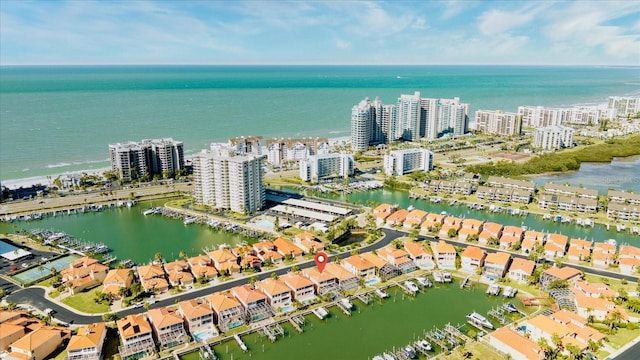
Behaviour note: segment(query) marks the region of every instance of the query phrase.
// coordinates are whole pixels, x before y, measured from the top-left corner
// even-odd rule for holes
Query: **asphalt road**
[[[7,300],[19,304],[27,304],[40,310],[50,308],[55,311],[54,317],[61,321],[74,324],[87,324],[102,320],[101,316],[84,315],[73,312],[45,298],[44,290],[39,288],[26,288],[8,295]],[[216,292],[228,290],[236,286],[248,283],[246,277],[225,282],[217,285],[183,293],[166,299],[160,300],[150,306],[151,309],[173,305],[177,302],[206,296]],[[398,237],[407,236],[405,232],[383,228],[381,230],[385,235],[381,241],[365,246],[359,250],[363,253],[382,248]],[[572,266],[590,273],[620,279],[624,278],[630,281],[637,281],[636,277],[613,273],[591,268],[584,267],[571,264]],[[284,275],[290,270],[291,266],[263,272],[257,274],[259,280],[270,277],[273,272],[279,275]],[[130,314],[145,312],[144,308],[129,308],[116,313],[119,319]],[[311,260],[296,265],[301,269],[315,266]],[[455,246],[468,245],[467,243],[449,240],[443,240]],[[349,256],[349,251],[330,256],[332,259],[337,256],[341,258]],[[420,236],[419,240],[437,240],[432,237]],[[526,255],[511,254],[515,257],[526,258]],[[486,250],[496,251],[492,248],[479,246]],[[636,344],[633,348],[640,351]],[[632,357],[637,360],[640,357]]]
[[[28,305],[42,311],[47,308],[54,310],[53,317],[58,320],[72,324],[88,324],[102,320],[101,315],[85,315],[79,314],[45,298],[45,290],[40,288],[27,288],[14,292],[8,296],[7,300],[15,303]],[[173,305],[178,301],[187,300],[206,296],[218,292],[228,290],[236,286],[247,284],[247,278],[242,278],[224,282],[217,285],[183,293],[170,298],[160,300],[148,307],[151,308],[158,308]],[[394,239],[400,236],[405,236],[406,234],[394,230],[382,229],[386,236],[379,242],[362,247],[360,252],[367,252],[384,247]],[[259,280],[267,278],[274,272],[280,276],[285,274],[290,270],[291,266],[263,272],[257,274]],[[119,319],[131,314],[146,312],[146,310],[142,308],[130,308],[116,312]],[[296,264],[301,270],[315,265],[314,262],[312,260]],[[343,258],[350,255],[349,251],[330,256],[331,260],[337,256]]]
[[[615,357],[616,360],[636,360],[640,359],[640,341],[633,346],[629,348],[622,353]]]

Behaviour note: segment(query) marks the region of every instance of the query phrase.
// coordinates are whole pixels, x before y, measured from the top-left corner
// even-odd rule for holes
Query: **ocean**
[[[456,96],[471,106],[470,119],[478,109],[499,109],[513,112],[521,105],[566,106],[606,103],[608,96],[640,95],[640,67],[428,66],[56,66],[1,66],[0,71],[0,181],[57,174],[72,171],[98,169],[108,166],[108,143],[151,138],[170,137],[185,142],[185,154],[194,154],[213,141],[226,141],[229,137],[261,135],[267,139],[277,137],[344,137],[350,135],[350,114],[352,106],[365,97],[378,97],[385,103],[395,103],[399,95],[420,91],[423,97],[451,98]]]

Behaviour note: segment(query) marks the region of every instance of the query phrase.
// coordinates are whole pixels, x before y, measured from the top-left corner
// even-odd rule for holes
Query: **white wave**
[[[54,168],[70,166],[73,164],[65,162],[59,162],[61,163],[54,164],[50,164],[45,167],[49,168]]]
[[[23,167],[22,172],[30,171],[30,168],[24,168]]]

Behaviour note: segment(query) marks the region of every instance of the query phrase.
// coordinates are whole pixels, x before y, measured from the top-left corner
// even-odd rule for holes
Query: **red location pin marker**
[[[324,268],[328,261],[328,257],[326,253],[322,252],[317,252],[314,259],[315,263],[317,267],[321,274],[323,272]]]

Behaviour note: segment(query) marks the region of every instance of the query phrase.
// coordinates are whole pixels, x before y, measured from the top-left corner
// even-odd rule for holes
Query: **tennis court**
[[[79,257],[75,255],[69,255],[64,257],[48,262],[34,268],[12,275],[12,278],[16,280],[22,284],[28,284],[32,283],[37,282],[51,274],[51,270],[52,268],[59,272],[62,269],[66,268],[74,261]]]

